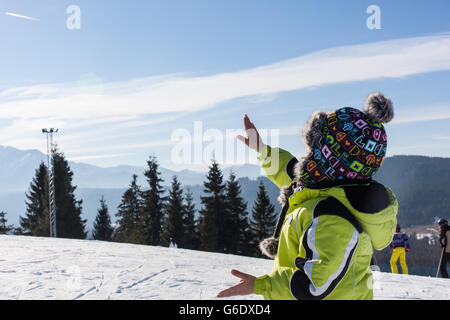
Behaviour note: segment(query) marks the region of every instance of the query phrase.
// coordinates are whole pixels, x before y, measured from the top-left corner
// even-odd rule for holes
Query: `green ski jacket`
[[[380,250],[389,245],[394,235],[397,222],[398,203],[391,190],[374,181],[363,185],[348,185],[319,189],[297,188],[289,199],[289,207],[280,233],[278,249],[271,274],[255,278],[254,291],[268,299],[288,300],[295,299],[327,299],[350,300],[373,299],[373,281],[370,264],[374,249]],[[293,177],[293,164],[297,161],[290,153],[278,148],[266,147],[260,154],[259,159],[268,178],[280,188],[291,184]]]

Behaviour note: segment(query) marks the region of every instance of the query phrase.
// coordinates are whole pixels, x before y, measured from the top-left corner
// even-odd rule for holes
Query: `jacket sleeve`
[[[445,246],[449,245],[448,244],[448,243],[450,236],[450,228],[447,228],[445,240]]]
[[[270,146],[266,146],[260,153],[258,158],[262,165],[263,170],[268,178],[280,188],[284,186],[289,186],[293,179],[293,170],[295,165],[298,161],[293,155],[286,151],[282,149],[278,148],[271,148]]]
[[[447,237],[448,233],[449,230],[446,228],[442,228],[440,234],[439,243],[440,241],[441,248],[442,248],[447,246],[447,241],[448,241]]]
[[[410,242],[408,237],[405,233],[404,238],[404,244],[405,248],[409,250],[410,248]]]
[[[350,263],[359,241],[359,233],[349,221],[337,215],[322,215],[314,219],[312,223],[304,232],[300,241],[299,256],[295,259],[293,268],[278,268],[272,274],[257,278],[255,282],[255,293],[264,295],[265,299],[277,299],[285,300],[289,299],[308,300],[325,299],[332,293],[349,269]]]

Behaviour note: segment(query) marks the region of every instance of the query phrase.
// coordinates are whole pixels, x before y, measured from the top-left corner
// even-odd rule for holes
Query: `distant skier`
[[[439,268],[441,274],[443,278],[449,278],[446,268],[447,264],[450,263],[450,228],[446,219],[441,219],[437,222],[440,228],[440,236],[439,240],[441,247],[442,251],[441,252],[441,256]]]
[[[174,238],[170,238],[170,243],[169,248],[177,248],[177,244],[176,243],[173,239]]]
[[[401,228],[400,225],[397,225],[396,232],[390,245],[393,252],[391,257],[390,262],[392,273],[398,273],[397,264],[398,259],[400,259],[400,263],[402,270],[402,274],[408,274],[408,270],[406,262],[406,252],[410,251],[409,237],[405,233],[401,232]]]

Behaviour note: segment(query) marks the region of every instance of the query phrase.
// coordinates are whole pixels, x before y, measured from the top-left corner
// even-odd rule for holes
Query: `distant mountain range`
[[[450,217],[450,158],[442,158],[419,156],[395,156],[387,158],[379,171],[374,178],[381,183],[391,188],[396,195],[400,204],[399,215],[399,223],[405,226],[411,226],[433,224],[436,217]],[[83,200],[83,217],[88,219],[87,227],[91,228],[96,214],[100,198],[104,196],[109,207],[113,220],[123,193],[130,183],[133,174],[137,174],[139,184],[145,188],[146,182],[143,176],[144,167],[130,166],[121,166],[104,168],[83,163],[69,162],[71,168],[74,173],[74,183],[77,187],[76,194],[77,198]],[[8,222],[18,226],[19,216],[24,216],[25,204],[25,194],[34,175],[36,169],[42,161],[46,162],[46,155],[36,150],[30,150],[24,151],[9,147],[0,147],[0,209],[8,213]],[[264,182],[270,198],[279,211],[279,206],[276,200],[279,194],[278,188],[266,178],[261,176],[260,166],[247,164],[240,166],[235,166],[222,169],[226,179],[232,169],[237,176],[242,189],[242,196],[248,203],[248,210],[252,208],[260,181]],[[169,185],[172,178],[175,174],[182,184],[184,189],[189,189],[193,194],[198,210],[201,206],[200,199],[206,174],[188,170],[175,171],[164,168],[160,168],[165,187]]]
[[[38,150],[20,150],[10,147],[6,147],[0,146],[0,181],[5,182],[0,184],[0,193],[9,192],[21,192],[27,190],[36,170],[39,166],[41,162],[47,163],[47,156]],[[105,168],[83,163],[69,161],[69,165],[74,173],[74,184],[81,188],[123,188],[127,187],[131,180],[132,174],[137,174],[139,183],[145,184],[145,179],[143,175],[145,162],[142,167],[124,165]],[[184,185],[193,185],[202,184],[206,174],[188,170],[176,171],[161,167],[160,170],[164,185],[169,185],[175,174]],[[246,164],[241,166],[234,166],[228,167],[223,170],[225,177],[232,171],[239,177],[248,177],[254,179],[261,175],[261,169],[255,165]]]

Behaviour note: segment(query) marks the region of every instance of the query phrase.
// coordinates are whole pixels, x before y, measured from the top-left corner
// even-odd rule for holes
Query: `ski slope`
[[[272,268],[272,261],[261,259],[180,249],[91,241],[39,238],[16,236],[0,236],[1,253],[0,258],[0,299],[113,299],[206,300],[215,299],[216,294],[221,290],[238,282],[230,273],[232,268],[255,275],[270,273]],[[450,280],[374,272],[374,289],[375,299],[395,299],[450,300]],[[261,296],[252,295],[236,299],[261,299]]]

